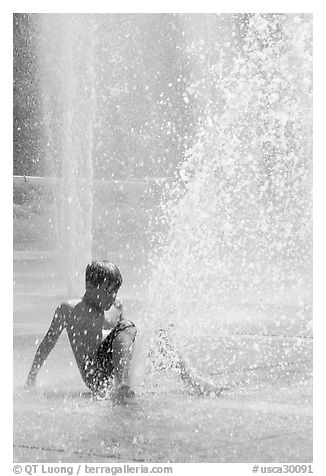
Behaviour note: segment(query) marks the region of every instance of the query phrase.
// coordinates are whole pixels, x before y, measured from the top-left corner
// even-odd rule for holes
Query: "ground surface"
[[[43,462],[120,462],[124,461],[163,462],[312,462],[312,366],[311,311],[308,305],[299,309],[295,304],[270,304],[258,309],[256,305],[233,309],[223,327],[211,334],[198,360],[198,341],[189,342],[190,354],[199,372],[220,383],[232,387],[218,398],[202,398],[187,395],[177,377],[171,372],[159,373],[147,378],[146,385],[136,387],[138,394],[133,404],[117,407],[106,401],[93,401],[80,379],[65,335],[63,335],[39,375],[37,387],[28,393],[23,387],[38,341],[46,331],[55,307],[61,297],[58,288],[50,286],[51,280],[44,270],[49,269],[40,257],[16,253],[15,267],[14,328],[14,462],[38,461]],[[141,311],[141,303],[134,298],[131,282],[125,284],[125,298],[129,312],[136,321]],[[282,316],[276,325],[275,315]]]

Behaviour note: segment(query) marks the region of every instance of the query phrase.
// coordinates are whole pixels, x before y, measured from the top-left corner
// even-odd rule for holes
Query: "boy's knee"
[[[127,328],[121,333],[126,340],[130,340],[133,342],[135,340],[137,332],[137,329],[135,325]]]
[[[135,326],[131,327],[129,327],[120,332],[119,333],[115,338],[113,342],[113,349],[120,350],[129,350],[132,346],[136,336],[137,332],[137,330]]]
[[[137,329],[135,325],[134,326],[127,329],[125,329],[131,333],[129,333],[130,339],[131,337],[133,341],[135,340],[137,332]]]

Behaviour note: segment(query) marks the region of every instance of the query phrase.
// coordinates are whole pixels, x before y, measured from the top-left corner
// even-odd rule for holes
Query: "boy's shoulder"
[[[62,314],[66,315],[71,313],[71,312],[75,310],[78,305],[81,304],[81,299],[71,299],[63,302],[58,306],[56,311],[58,312],[59,310],[60,314]]]

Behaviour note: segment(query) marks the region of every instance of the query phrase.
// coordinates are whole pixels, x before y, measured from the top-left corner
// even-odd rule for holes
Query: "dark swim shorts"
[[[97,392],[106,389],[112,379],[114,367],[113,364],[113,342],[116,336],[128,328],[135,327],[135,324],[131,321],[125,321],[123,322],[118,322],[116,326],[111,331],[107,337],[102,342],[94,355],[94,356],[87,366],[84,379],[86,384],[92,391]]]

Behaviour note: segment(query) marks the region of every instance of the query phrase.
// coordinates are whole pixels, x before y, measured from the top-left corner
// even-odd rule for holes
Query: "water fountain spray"
[[[311,244],[311,56],[311,31],[308,19],[304,15],[288,14],[275,15],[255,14],[250,17],[239,55],[233,58],[231,67],[226,67],[221,60],[203,64],[203,79],[188,87],[187,94],[196,97],[205,89],[208,95],[195,145],[190,149],[162,206],[162,222],[168,231],[158,236],[153,257],[153,276],[150,286],[150,315],[156,319],[156,328],[173,323],[180,343],[185,347],[194,334],[206,335],[225,321],[229,308],[249,302],[288,302],[299,297],[310,300]],[[223,57],[223,49],[215,44],[212,48],[220,48],[214,58]]]

